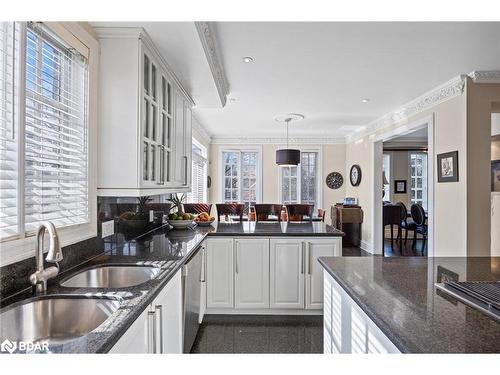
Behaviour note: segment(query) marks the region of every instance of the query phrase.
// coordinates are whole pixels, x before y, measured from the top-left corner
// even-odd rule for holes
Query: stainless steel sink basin
[[[139,285],[152,279],[161,271],[158,267],[143,265],[108,265],[89,269],[81,272],[62,282],[61,285],[65,287],[108,288],[121,288]]]
[[[19,303],[7,308],[0,313],[1,343],[6,339],[13,341],[21,341],[35,343],[46,343],[53,344],[62,343],[88,334],[98,327],[120,307],[120,301],[116,298],[80,296],[45,296]]]

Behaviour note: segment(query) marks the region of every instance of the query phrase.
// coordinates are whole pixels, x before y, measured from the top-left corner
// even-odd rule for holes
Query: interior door
[[[302,240],[292,239],[270,239],[270,307],[277,309],[304,309],[304,283],[305,261],[305,244]]]
[[[319,257],[341,256],[341,250],[340,239],[306,239],[307,259],[307,268],[305,276],[305,305],[306,309],[323,309],[323,268],[318,261]]]
[[[269,239],[236,239],[234,243],[235,247],[234,251],[235,261],[235,308],[269,308]]]

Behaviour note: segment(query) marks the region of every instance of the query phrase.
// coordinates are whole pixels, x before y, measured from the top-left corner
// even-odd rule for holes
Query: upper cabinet
[[[101,46],[100,59],[99,151],[98,196],[136,196],[191,191],[191,115],[192,100],[182,87],[143,29],[129,28],[97,28]]]

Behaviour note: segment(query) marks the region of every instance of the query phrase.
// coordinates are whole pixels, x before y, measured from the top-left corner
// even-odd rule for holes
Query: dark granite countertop
[[[47,295],[58,295],[62,294],[110,296],[121,300],[121,306],[111,317],[96,330],[85,336],[60,344],[50,346],[48,351],[56,353],[100,353],[109,351],[122,335],[151,302],[173,276],[198,248],[207,235],[217,236],[341,236],[343,233],[324,223],[260,223],[245,222],[241,223],[216,223],[207,227],[198,226],[187,230],[172,230],[166,225],[135,238],[121,234],[110,237],[103,244],[105,252],[62,273],[57,278],[50,280]],[[59,286],[60,282],[82,270],[107,264],[146,264],[160,267],[161,271],[151,280],[138,286],[117,289],[95,288],[72,288]],[[34,297],[30,289],[2,301],[5,310],[14,304]]]
[[[324,257],[318,259],[323,266],[350,296],[397,347],[401,352],[412,353],[500,353],[500,323],[475,309],[464,304],[436,289],[435,284],[449,279],[463,281],[500,281],[500,257],[466,258],[375,257]]]
[[[330,225],[320,222],[314,222],[308,223],[304,222],[290,223],[284,222],[280,223],[276,222],[252,222],[245,221],[235,223],[215,222],[209,227],[205,227],[209,235],[224,236],[298,236],[329,237],[344,236],[343,232],[336,229]]]

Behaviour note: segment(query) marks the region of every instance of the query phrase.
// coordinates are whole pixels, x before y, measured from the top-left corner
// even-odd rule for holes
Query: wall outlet
[[[104,238],[110,236],[114,234],[114,220],[108,220],[110,221],[103,222],[102,225],[102,238]]]
[[[153,222],[154,220],[154,212],[153,210],[149,210],[149,222]]]

